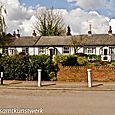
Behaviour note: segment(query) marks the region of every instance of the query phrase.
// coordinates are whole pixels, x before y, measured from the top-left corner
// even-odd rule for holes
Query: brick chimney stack
[[[18,28],[17,31],[16,38],[20,38],[20,32]]]
[[[37,35],[34,29],[32,35],[33,37],[37,37],[35,36]]]
[[[108,35],[112,35],[112,27],[110,25],[109,28]]]
[[[92,34],[91,27],[92,29],[91,24],[89,24],[89,27],[88,36],[91,36]]]
[[[91,28],[91,24],[89,24],[89,27],[88,36],[91,36],[92,34]]]

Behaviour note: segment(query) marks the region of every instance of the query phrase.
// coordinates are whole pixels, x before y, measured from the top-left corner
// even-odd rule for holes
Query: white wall
[[[36,47],[35,50],[35,55],[38,55],[39,51],[38,52],[38,47]]]
[[[2,55],[2,48],[0,48],[0,52]]]
[[[29,55],[38,55],[39,52],[38,47],[29,47]]]
[[[50,50],[47,48],[45,48],[45,53],[46,55],[50,55]]]
[[[61,47],[55,47],[57,50],[57,55],[63,54],[63,48]]]
[[[107,55],[106,58],[107,56],[107,60],[104,60],[105,55],[101,55],[101,60],[104,61],[109,61],[110,63],[111,59],[111,55]]]
[[[34,55],[35,53],[35,51],[33,47],[29,47],[29,55]]]
[[[81,48],[82,47],[78,47],[78,53],[85,53],[83,51],[83,47]]]
[[[101,46],[97,46],[99,47],[96,47],[96,55],[101,55],[102,61],[104,57],[103,53],[105,48],[106,49],[108,50],[108,55],[107,56],[109,61],[111,61],[111,55],[109,53],[109,47],[102,47],[102,53],[100,50]],[[72,47],[70,47],[70,53],[67,53],[63,54],[63,47],[55,47],[56,50],[57,48],[57,52],[55,52],[55,54],[60,55],[69,55],[69,54],[73,55],[74,53],[74,48]],[[39,53],[39,48],[37,47],[29,47],[29,55],[38,55]],[[17,51],[16,53],[18,54],[18,53],[22,52],[22,47],[18,47],[14,48],[16,47],[7,48],[9,49],[8,53],[9,51],[9,56],[11,54],[10,49],[13,49]],[[45,53],[43,54],[50,55],[50,51],[49,48],[45,48]],[[83,53],[83,50],[85,49],[81,48],[78,50],[78,53]],[[0,48],[0,53],[2,53],[2,48]]]
[[[96,47],[96,55],[100,55],[100,48],[102,47]]]
[[[22,52],[22,48],[21,47],[17,47],[16,50],[18,53]]]

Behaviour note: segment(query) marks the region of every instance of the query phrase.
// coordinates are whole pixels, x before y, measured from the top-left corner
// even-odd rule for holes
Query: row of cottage
[[[76,53],[92,54],[101,55],[101,60],[104,61],[115,61],[115,35],[113,34],[112,33],[111,26],[110,29],[108,32],[108,34],[92,34],[91,31],[88,31],[88,35],[83,35],[65,36],[36,36],[35,32],[34,30],[33,36],[20,37],[20,35],[19,34],[15,36],[10,38],[10,43],[5,46],[0,48],[0,53],[4,54],[11,55],[19,54],[20,52],[24,52],[27,54],[31,55],[35,55],[42,54],[51,55],[52,52],[52,55],[65,55],[74,54],[74,47],[72,46],[77,45],[80,47],[77,47],[78,49]],[[85,45],[81,44],[84,40],[84,44]],[[76,41],[76,43],[74,45],[75,39]],[[73,38],[74,40],[72,44],[72,42]],[[79,41],[78,43],[77,41],[78,39]]]

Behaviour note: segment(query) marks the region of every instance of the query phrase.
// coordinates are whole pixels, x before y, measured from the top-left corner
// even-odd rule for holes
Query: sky
[[[71,33],[74,35],[81,34],[87,34],[88,29],[90,23],[92,26],[92,33],[95,34],[106,34],[108,31],[110,24],[112,27],[113,33],[115,33],[115,0],[0,0],[4,6],[4,7],[7,11],[7,13],[6,15],[3,11],[3,14],[5,18],[7,26],[7,33],[12,33],[18,29],[19,29],[22,36],[28,36],[32,35],[32,32],[34,28],[33,25],[36,21],[36,14],[38,10],[44,7],[50,8],[52,7],[57,10],[58,10],[63,13],[63,18],[65,26],[69,25],[71,29]]]

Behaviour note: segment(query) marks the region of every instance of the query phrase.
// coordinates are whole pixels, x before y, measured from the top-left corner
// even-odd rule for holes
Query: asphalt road
[[[115,92],[113,91],[72,91],[54,90],[35,90],[9,89],[0,89],[0,113],[1,111],[0,115],[8,115],[8,113],[4,114],[5,110],[9,108],[10,109],[18,109],[16,110],[25,109],[30,109],[35,110],[33,109],[38,109],[37,113],[31,113],[31,115],[35,114],[36,115],[115,115]],[[24,115],[29,115],[29,113],[24,113]],[[12,115],[21,115],[19,114],[13,114],[12,112]]]

